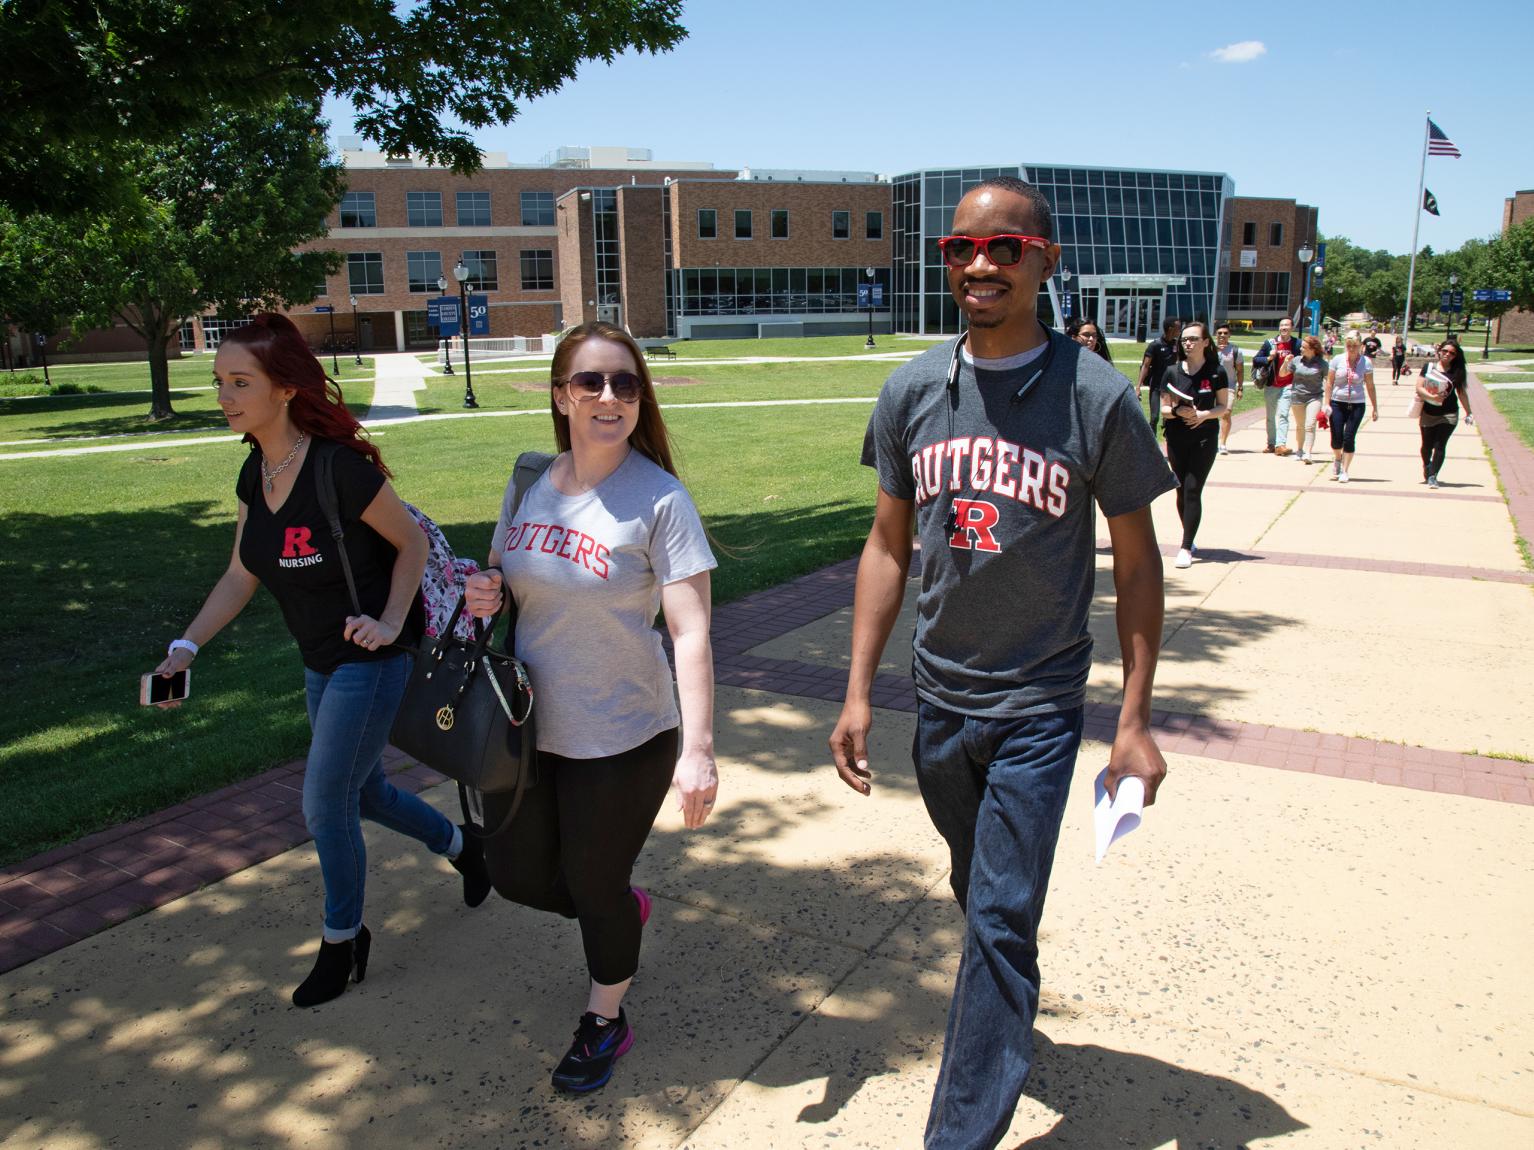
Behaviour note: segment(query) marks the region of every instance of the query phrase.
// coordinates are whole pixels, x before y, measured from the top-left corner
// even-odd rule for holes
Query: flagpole
[[[1409,334],[1412,318],[1412,307],[1415,267],[1425,184],[1425,162],[1427,157],[1429,137],[1430,110],[1424,116],[1424,134],[1418,187],[1415,201],[1413,235],[1406,302],[1406,308],[1401,337],[1404,342],[1409,343]]]

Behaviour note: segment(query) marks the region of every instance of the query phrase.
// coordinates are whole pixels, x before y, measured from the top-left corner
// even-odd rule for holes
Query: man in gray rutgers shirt
[[[968,335],[934,348],[896,371],[884,385],[869,425],[862,461],[878,469],[876,513],[857,575],[850,675],[845,705],[829,743],[840,778],[864,796],[871,790],[868,744],[872,679],[900,608],[916,533],[922,542],[922,571],[913,665],[919,704],[914,759],[922,799],[951,850],[952,886],[967,919],[964,948],[926,1133],[928,1149],[995,1147],[1010,1123],[1033,1057],[1032,1028],[1039,994],[1038,925],[1081,732],[1092,643],[1087,622],[1095,580],[1096,507],[1105,515],[1112,548],[1125,687],[1107,786],[1137,775],[1152,802],[1166,765],[1149,732],[1152,683],[1163,618],[1162,566],[1148,505],[1175,483],[1127,379],[1099,357],[1040,325],[1036,294],[1058,259],[1047,201],[1030,185],[1006,176],[979,184],[962,199],[943,247],[951,291],[968,320]]]

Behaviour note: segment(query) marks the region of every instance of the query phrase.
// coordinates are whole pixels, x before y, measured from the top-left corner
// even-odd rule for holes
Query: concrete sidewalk
[[[907,760],[913,721],[904,620],[878,684],[874,795],[864,799],[839,784],[824,751],[844,678],[853,563],[718,609],[715,622],[722,805],[703,832],[686,831],[665,811],[636,876],[657,898],[629,1008],[639,1042],[602,1093],[572,1101],[547,1084],[585,996],[579,938],[572,923],[498,902],[464,909],[452,870],[394,835],[372,834],[369,903],[375,942],[367,981],[315,1012],[293,1010],[286,996],[312,963],[321,882],[300,826],[294,766],[0,875],[0,966],[1,1145],[64,1147],[868,1147],[919,1146],[963,924],[947,890],[947,854],[924,813]],[[1415,434],[1385,376],[1383,418],[1365,429],[1349,486],[1328,482],[1328,468],[1260,454],[1260,427],[1239,427],[1213,474],[1195,567],[1167,572],[1168,612],[1155,724],[1172,769],[1160,802],[1100,867],[1091,863],[1090,786],[1111,741],[1117,677],[1109,555],[1100,556],[1088,736],[1066,817],[1045,924],[1038,1064],[1006,1145],[1036,1147],[1522,1147],[1534,1144],[1534,993],[1525,974],[1534,943],[1527,850],[1534,814],[1534,735],[1527,694],[1534,640],[1534,583],[1476,427],[1455,432],[1441,492],[1420,486]],[[1155,507],[1160,539],[1175,550],[1175,510],[1166,498]],[[1534,471],[1498,439],[1502,481]],[[430,777],[401,761],[397,778],[425,787]],[[438,786],[427,797],[451,814],[457,798]],[[102,930],[134,904],[159,908]]]

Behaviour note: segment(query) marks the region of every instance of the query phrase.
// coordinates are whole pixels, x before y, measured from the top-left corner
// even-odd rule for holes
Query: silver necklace
[[[301,433],[285,459],[276,468],[269,468],[266,458],[263,452],[261,462],[261,471],[265,491],[269,494],[273,491],[275,479],[285,471],[293,462],[306,440],[306,435]]]

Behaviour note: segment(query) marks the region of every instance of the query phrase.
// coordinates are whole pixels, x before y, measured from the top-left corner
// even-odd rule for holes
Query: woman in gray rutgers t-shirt
[[[700,518],[671,461],[668,438],[642,352],[626,332],[605,323],[580,325],[562,340],[552,363],[552,401],[559,454],[518,504],[509,481],[486,570],[469,580],[469,609],[482,618],[499,608],[503,578],[516,603],[515,653],[526,663],[535,689],[540,773],[509,829],[486,843],[486,861],[496,888],[506,899],[578,919],[591,983],[589,999],[568,1052],[552,1074],[555,1087],[579,1093],[600,1088],[635,1040],[621,1005],[638,963],[642,928],[651,908],[647,892],[630,886],[631,870],[672,785],[687,828],[700,827],[713,810],[718,783],[713,751],[713,670],[709,635],[711,551]],[[662,606],[674,647],[681,712],[655,620]],[[488,796],[486,825],[497,826],[508,807]]]

